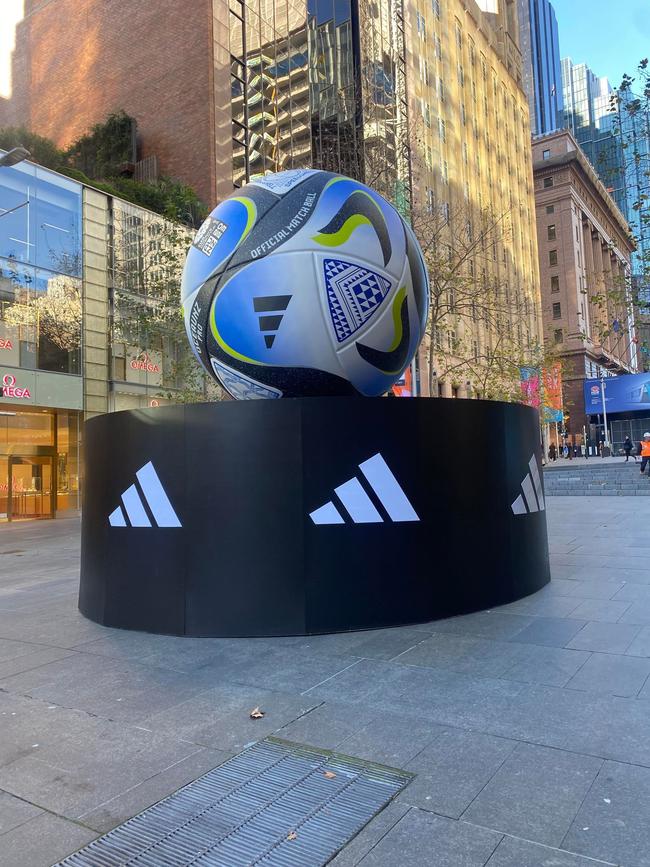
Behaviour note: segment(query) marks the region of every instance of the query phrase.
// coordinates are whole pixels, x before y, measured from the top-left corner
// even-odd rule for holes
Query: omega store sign
[[[75,410],[81,410],[83,405],[82,377],[74,375],[6,367],[0,366],[0,402],[26,408],[36,406]]]

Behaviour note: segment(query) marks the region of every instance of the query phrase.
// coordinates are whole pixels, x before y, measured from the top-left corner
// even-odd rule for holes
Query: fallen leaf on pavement
[[[329,779],[333,779],[337,776],[335,772],[329,771],[325,771],[324,774],[325,778]]]
[[[290,832],[287,838],[287,840],[294,840],[298,837],[297,836],[296,832],[292,831],[293,832]]]
[[[250,718],[253,719],[260,719],[264,716],[264,712],[260,710],[260,708],[259,707],[255,707],[250,713]]]

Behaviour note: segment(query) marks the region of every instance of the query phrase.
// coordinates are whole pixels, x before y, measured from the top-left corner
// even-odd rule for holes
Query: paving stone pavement
[[[594,867],[650,867],[650,569],[648,564],[650,500],[644,498],[560,497],[547,499],[553,581],[539,593],[501,608],[416,626],[362,633],[277,639],[185,639],[108,630],[86,620],[76,610],[80,527],[77,518],[0,527],[0,867],[46,867],[268,734],[408,769],[416,775],[412,783],[334,858],[335,867]],[[260,721],[248,718],[255,705],[266,713]]]

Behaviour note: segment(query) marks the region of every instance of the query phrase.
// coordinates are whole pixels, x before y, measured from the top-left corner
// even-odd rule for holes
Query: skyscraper
[[[564,109],[564,125],[572,132],[602,181],[631,226],[636,239],[637,249],[632,258],[632,272],[638,278],[647,269],[650,257],[650,223],[642,219],[643,209],[638,206],[650,192],[650,181],[643,167],[650,155],[650,118],[645,111],[631,112],[627,110],[627,101],[635,97],[631,94],[614,91],[606,77],[597,77],[586,64],[574,64],[569,57],[561,60],[563,87]],[[637,153],[641,159],[634,159]]]
[[[528,96],[532,135],[544,135],[561,126],[562,118],[562,89],[558,29],[555,11],[549,0],[518,0],[519,38],[523,64],[523,86]]]

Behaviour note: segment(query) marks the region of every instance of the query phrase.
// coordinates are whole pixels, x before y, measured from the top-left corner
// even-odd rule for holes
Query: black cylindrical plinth
[[[88,421],[85,442],[86,471],[82,532],[80,609],[87,617],[108,626],[193,636],[254,636],[316,633],[417,623],[510,602],[541,588],[549,579],[545,512],[541,485],[538,416],[535,410],[519,405],[474,400],[315,398],[198,404],[113,413]]]

